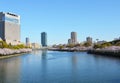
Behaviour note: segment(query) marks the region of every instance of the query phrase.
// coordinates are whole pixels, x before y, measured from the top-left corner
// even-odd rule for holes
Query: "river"
[[[88,54],[85,52],[68,52],[50,51],[33,51],[32,53],[21,55],[23,56],[19,56],[6,59],[1,59],[0,62],[0,83],[120,83],[120,59],[116,58],[107,57],[89,54]]]

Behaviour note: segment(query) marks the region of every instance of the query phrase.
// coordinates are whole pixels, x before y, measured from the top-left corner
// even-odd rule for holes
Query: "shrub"
[[[0,48],[8,48],[8,46],[6,42],[2,41],[0,41]]]
[[[98,48],[103,48],[107,47],[112,46],[112,44],[108,42],[101,44],[95,44],[93,48],[97,49]]]
[[[114,45],[119,46],[120,46],[120,42],[118,42]]]
[[[14,45],[8,44],[4,41],[0,41],[0,48],[5,48],[16,49],[27,48],[23,45],[25,44],[23,44]]]
[[[93,44],[89,42],[85,42],[83,46],[88,47],[92,45]]]
[[[76,46],[74,44],[70,44],[66,47],[72,48]]]

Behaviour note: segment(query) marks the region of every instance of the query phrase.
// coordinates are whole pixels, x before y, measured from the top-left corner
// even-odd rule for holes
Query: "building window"
[[[2,21],[6,21],[15,23],[19,24],[19,20],[14,18],[10,18],[5,16],[3,18],[2,16]]]

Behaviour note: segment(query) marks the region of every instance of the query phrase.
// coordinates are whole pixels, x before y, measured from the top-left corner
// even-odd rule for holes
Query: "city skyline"
[[[67,41],[69,37],[70,32],[74,31],[78,33],[78,41],[83,42],[81,41],[85,41],[88,36],[92,37],[95,42],[96,39],[110,41],[114,39],[114,38],[118,38],[120,35],[120,31],[119,33],[120,27],[120,10],[119,12],[120,4],[119,6],[120,1],[118,0],[112,1],[114,0],[102,0],[98,1],[94,0],[86,0],[82,1],[76,0],[63,0],[57,1],[53,0],[51,1],[47,0],[43,1],[40,0],[30,1],[27,0],[23,2],[24,1],[9,1],[5,0],[0,2],[0,9],[1,11],[10,12],[17,14],[19,14],[21,17],[21,40],[23,43],[26,36],[30,38],[31,42],[36,42],[40,43],[40,32],[47,32],[48,36],[48,45],[63,43],[67,43]]]

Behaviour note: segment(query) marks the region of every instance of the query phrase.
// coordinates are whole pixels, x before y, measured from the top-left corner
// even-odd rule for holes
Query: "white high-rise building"
[[[0,12],[0,38],[5,41],[6,41],[7,45],[8,44],[16,45],[20,43],[20,16],[15,14],[10,13]]]
[[[71,38],[72,44],[77,44],[77,33],[75,32],[71,32]]]

